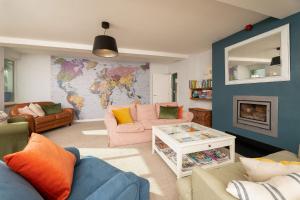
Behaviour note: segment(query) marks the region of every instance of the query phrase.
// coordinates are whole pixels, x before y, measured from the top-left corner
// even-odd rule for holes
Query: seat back
[[[16,116],[20,114],[18,110],[20,109],[18,108],[24,108],[22,107],[28,106],[31,104],[29,103],[20,103],[22,104],[17,104],[12,107],[9,112],[9,115],[12,116]],[[31,102],[33,103],[41,105],[50,105],[55,103],[52,102]]]

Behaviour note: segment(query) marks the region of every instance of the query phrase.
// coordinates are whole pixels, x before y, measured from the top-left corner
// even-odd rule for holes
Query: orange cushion
[[[182,119],[183,117],[183,106],[179,106],[178,109],[178,119]]]
[[[67,199],[70,193],[72,184],[74,167],[76,159],[72,153],[66,151],[45,137],[36,133],[32,133],[31,137],[28,144],[22,151],[11,154],[4,156],[4,160],[6,163],[12,170],[21,175],[35,187],[45,199],[60,200]]]

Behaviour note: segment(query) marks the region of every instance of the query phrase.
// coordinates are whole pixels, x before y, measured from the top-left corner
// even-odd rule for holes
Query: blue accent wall
[[[297,152],[300,141],[300,13],[298,13],[283,19],[279,19],[269,18],[254,25],[253,31],[241,31],[217,42],[213,43],[212,50],[213,79],[214,81],[213,86],[214,90],[213,95],[213,102],[212,106],[213,110],[213,128],[224,131],[228,131],[252,139],[266,143],[275,146]],[[290,25],[290,55],[291,81],[282,82],[258,83],[253,84],[225,85],[225,64],[224,51],[226,47],[268,31],[289,23]],[[276,138],[233,127],[232,122],[232,101],[235,95],[277,96],[278,96],[278,105],[279,109],[278,116],[278,137]]]

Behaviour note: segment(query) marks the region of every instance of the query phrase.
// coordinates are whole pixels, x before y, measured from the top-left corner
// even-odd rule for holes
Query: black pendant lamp
[[[274,56],[276,57],[272,57],[270,66],[279,65],[281,64],[281,57],[279,56]],[[279,51],[280,51],[280,47],[277,47],[276,50]]]
[[[276,65],[280,65],[281,64],[281,60],[280,56],[275,56],[277,57],[273,57],[271,60],[271,62],[270,66]]]
[[[113,37],[106,35],[105,34],[106,30],[109,29],[110,25],[109,22],[103,21],[102,24],[102,28],[105,29],[103,35],[99,35],[95,37],[94,43],[93,45],[93,49],[92,53],[97,56],[102,57],[108,57],[106,58],[116,57],[118,54],[117,44],[115,39]]]

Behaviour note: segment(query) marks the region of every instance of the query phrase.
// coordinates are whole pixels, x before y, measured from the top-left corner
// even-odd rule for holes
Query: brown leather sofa
[[[73,121],[74,117],[74,110],[71,108],[64,108],[61,113],[54,114],[41,117],[33,117],[32,115],[28,115],[20,114],[18,110],[20,108],[22,108],[29,105],[31,103],[23,103],[21,104],[17,104],[11,108],[9,113],[11,118],[15,118],[20,117],[24,118],[28,123],[29,125],[30,132],[40,133],[45,131],[51,129],[67,125],[71,125]],[[52,102],[32,102],[40,105],[44,105],[55,104]]]

